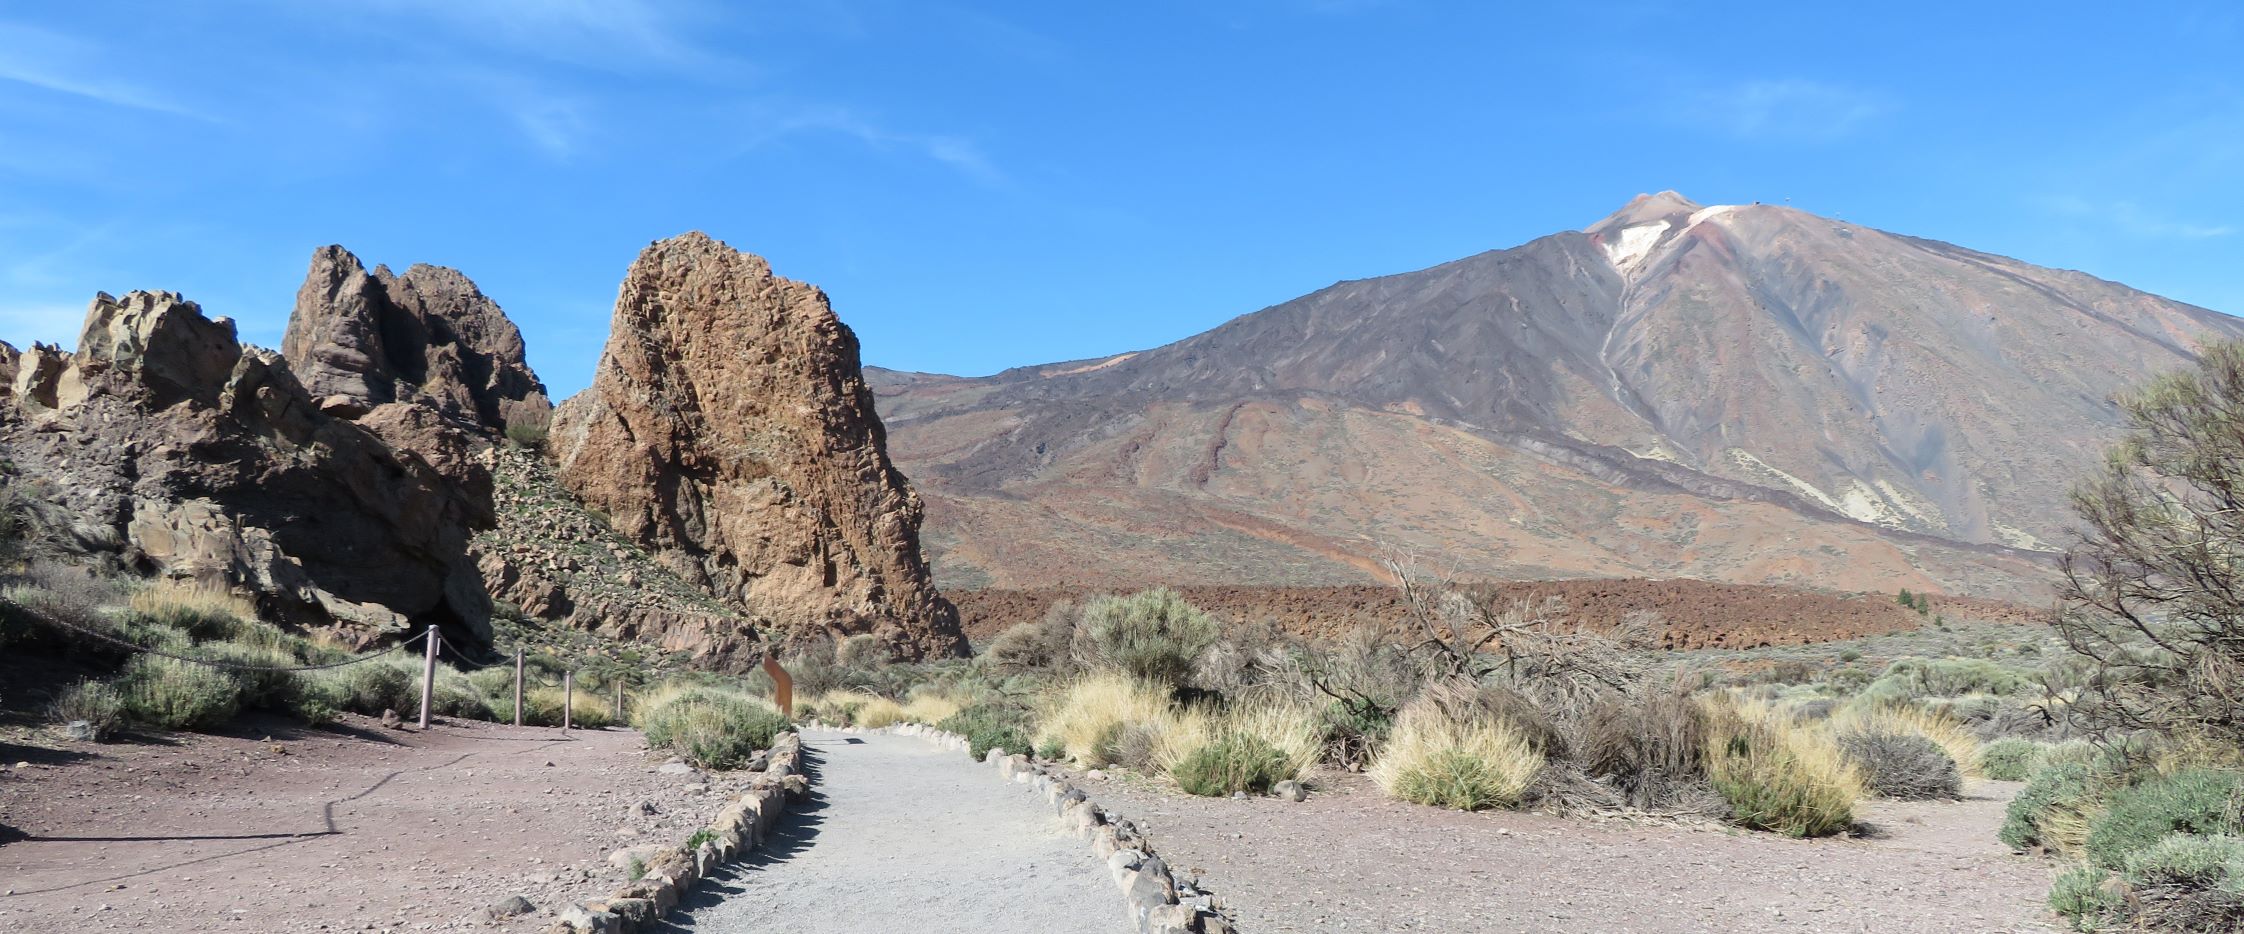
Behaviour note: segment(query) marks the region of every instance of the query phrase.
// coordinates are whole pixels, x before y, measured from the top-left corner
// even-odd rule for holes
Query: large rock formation
[[[490,526],[489,493],[463,489],[413,450],[394,448],[372,429],[322,412],[279,354],[239,344],[231,320],[205,318],[199,306],[170,293],[133,292],[120,300],[103,294],[93,302],[76,352],[38,345],[19,357],[1,353],[15,373],[0,412],[0,455],[13,465],[15,482],[36,485],[72,504],[78,525],[71,538],[94,557],[142,573],[192,579],[252,593],[273,616],[369,642],[424,624],[441,624],[470,639],[488,638],[489,603],[465,548],[471,529]],[[393,434],[445,436],[417,406],[383,411],[376,423]]]
[[[383,265],[368,273],[357,257],[335,244],[316,250],[281,346],[305,386],[328,412],[354,418],[388,402],[418,402],[458,422],[495,432],[542,432],[552,411],[544,387],[527,365],[521,333],[498,306],[457,270],[417,263],[399,277]]]
[[[611,333],[591,387],[558,408],[551,436],[560,481],[678,576],[787,629],[875,634],[903,657],[960,653],[965,646],[954,608],[935,591],[919,550],[920,500],[886,456],[884,433],[861,375],[857,341],[814,286],[776,277],[764,261],[696,232],[649,246],[629,269],[617,302]]]

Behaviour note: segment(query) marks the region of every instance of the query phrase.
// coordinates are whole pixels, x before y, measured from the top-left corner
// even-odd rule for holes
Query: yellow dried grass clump
[[[1303,705],[1276,697],[1240,701],[1220,710],[1184,709],[1160,726],[1153,748],[1153,763],[1186,790],[1196,794],[1229,794],[1235,791],[1263,791],[1276,782],[1300,778],[1322,755],[1322,731],[1316,712]]]
[[[1170,732],[1180,728],[1203,729],[1199,724],[1186,725],[1167,688],[1116,672],[1103,672],[1080,678],[1046,699],[1035,741],[1040,749],[1052,744],[1062,748],[1066,756],[1087,767],[1100,768],[1116,762],[1116,743],[1127,729],[1135,729],[1147,733],[1153,749],[1159,750]]]
[[[197,582],[166,579],[153,582],[135,591],[128,600],[129,609],[143,616],[187,629],[198,621],[230,620],[237,625],[253,622],[260,619],[255,605],[248,600],[225,589]]]
[[[1706,757],[1709,779],[1733,809],[1736,822],[1748,828],[1768,830],[1801,837],[1827,836],[1851,827],[1855,803],[1865,795],[1863,775],[1846,758],[1826,726],[1797,724],[1789,714],[1765,704],[1741,702],[1724,695],[1706,699],[1709,723]]]
[[[1460,719],[1436,704],[1412,704],[1404,708],[1388,741],[1369,770],[1370,777],[1390,796],[1415,803],[1461,810],[1475,810],[1516,806],[1544,766],[1545,759],[1519,732],[1501,721]]]

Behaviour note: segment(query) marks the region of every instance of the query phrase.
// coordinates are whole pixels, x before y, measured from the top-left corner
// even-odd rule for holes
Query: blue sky
[[[1220,0],[1128,4],[633,0],[214,0],[169,4],[0,1],[0,339],[70,341],[95,290],[174,289],[239,322],[246,339],[275,346],[311,250],[338,241],[370,262],[460,267],[523,326],[534,365],[560,395],[587,383],[623,269],[647,241],[700,228],[826,289],[874,365],[971,374],[1161,344],[1338,280],[1414,269],[1592,222],[1638,192],[1674,188],[1703,203],[1770,201],[2094,274],[2235,314],[2244,304],[2244,9],[2235,4],[1719,4],[1612,1],[1537,12],[1408,0]]]

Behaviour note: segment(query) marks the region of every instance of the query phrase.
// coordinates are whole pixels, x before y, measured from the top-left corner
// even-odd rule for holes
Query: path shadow
[[[801,761],[804,777],[812,782],[811,790],[804,800],[791,802],[773,830],[757,848],[702,880],[666,917],[640,930],[654,932],[689,932],[709,929],[698,927],[696,913],[723,902],[726,898],[743,894],[765,868],[794,860],[813,847],[825,820],[823,813],[829,804],[820,788],[821,757],[809,744],[805,744]]]

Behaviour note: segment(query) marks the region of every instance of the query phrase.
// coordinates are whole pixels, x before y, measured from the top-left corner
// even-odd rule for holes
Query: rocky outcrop
[[[612,639],[648,643],[668,652],[684,652],[706,666],[742,670],[756,661],[762,637],[740,611],[681,579],[592,513],[552,477],[552,464],[535,452],[502,444],[491,451],[497,527],[478,534],[471,544],[491,599],[525,616]]]
[[[492,434],[543,431],[552,411],[544,388],[527,364],[521,334],[500,307],[457,270],[417,263],[399,277],[383,266],[367,273],[357,257],[338,245],[316,250],[282,342],[282,351],[324,411],[354,419],[386,403],[416,401],[451,419]]]
[[[471,640],[489,638],[489,603],[465,548],[471,530],[492,525],[489,498],[448,479],[421,452],[393,447],[372,429],[323,412],[280,355],[239,343],[229,318],[206,319],[199,306],[171,293],[133,292],[120,300],[102,294],[93,301],[76,352],[38,345],[15,361],[10,396],[0,408],[0,452],[21,476],[69,498],[94,559],[142,573],[187,578],[252,593],[270,615],[367,643],[424,624],[440,624]],[[399,434],[437,431],[429,416],[394,403],[369,409],[366,418]],[[467,452],[430,442],[438,457],[467,457]]]
[[[963,652],[955,609],[935,591],[919,548],[920,500],[888,460],[883,431],[861,373],[857,341],[816,287],[775,276],[766,262],[696,232],[649,246],[631,267],[619,293],[610,336],[591,387],[563,404],[556,413],[551,440],[561,482],[675,574],[755,616],[789,629],[874,634],[903,658]]]

